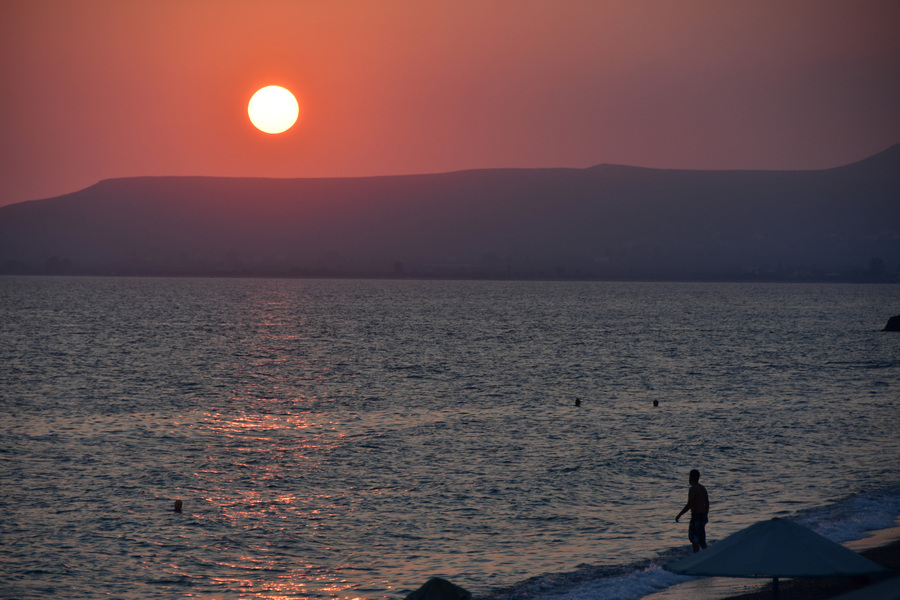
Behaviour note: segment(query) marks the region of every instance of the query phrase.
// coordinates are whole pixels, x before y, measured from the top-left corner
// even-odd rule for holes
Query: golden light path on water
[[[204,428],[225,439],[216,443],[217,447],[231,447],[241,458],[231,466],[254,472],[251,483],[256,489],[242,489],[236,496],[228,487],[218,494],[205,496],[204,500],[219,509],[230,526],[238,530],[254,528],[259,521],[267,521],[266,528],[279,532],[278,522],[289,520],[313,531],[327,526],[327,518],[332,517],[343,496],[290,491],[267,493],[260,491],[284,479],[289,469],[299,468],[326,449],[324,429],[333,431],[337,424],[333,422],[314,422],[309,415],[265,414],[246,410],[230,417],[221,414],[205,413]],[[217,561],[217,567],[248,574],[234,577],[211,576],[212,582],[230,589],[243,590],[257,598],[279,600],[311,595],[326,595],[347,600],[362,600],[361,596],[345,593],[358,584],[337,576],[332,572],[324,572],[314,564],[302,561],[291,568],[280,568],[281,552],[262,543],[255,547],[256,554],[240,554],[231,562]],[[196,473],[198,478],[221,477],[223,472],[204,468]],[[258,576],[258,572],[281,571],[274,580]],[[283,399],[256,398],[264,406],[269,399],[279,404]],[[337,440],[347,435],[337,432]],[[221,547],[220,551],[227,552],[228,547]]]
[[[285,407],[306,405],[317,398],[291,397],[297,391],[294,385],[273,384],[263,373],[282,373],[295,368],[307,359],[290,358],[284,349],[302,341],[303,335],[297,332],[302,315],[289,315],[287,311],[296,308],[291,301],[264,296],[249,301],[254,317],[245,323],[256,331],[251,345],[237,363],[225,367],[244,373],[245,388],[234,391],[232,400],[237,406],[248,403],[250,407],[227,413],[205,412],[200,427],[213,435],[206,452],[208,467],[195,472],[198,479],[213,482],[214,493],[205,495],[203,499],[218,510],[229,527],[239,532],[264,530],[266,534],[315,537],[317,533],[330,527],[330,520],[347,507],[348,490],[340,489],[324,492],[304,484],[302,474],[317,470],[319,460],[348,436],[338,422],[317,417],[306,411],[287,411]],[[218,567],[241,574],[230,577],[212,576],[212,581],[228,589],[242,590],[258,598],[277,599],[316,596],[355,600],[362,597],[347,591],[359,585],[335,574],[354,567],[348,564],[322,566],[283,546],[275,548],[264,538],[241,546],[254,552],[240,552],[229,561],[216,561]],[[229,459],[223,464],[220,453],[224,448]],[[226,544],[217,549],[225,555],[229,550]],[[325,372],[312,378],[324,378]]]

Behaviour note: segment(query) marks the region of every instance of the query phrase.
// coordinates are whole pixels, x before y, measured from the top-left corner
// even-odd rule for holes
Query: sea
[[[180,278],[1,277],[0,299],[0,597],[91,599],[401,599],[433,577],[443,577],[483,600],[637,600],[687,582],[663,567],[690,553],[686,520],[674,521],[686,501],[689,470],[697,468],[712,500],[707,534],[711,544],[759,520],[785,516],[841,543],[897,524],[900,513],[900,334],[881,331],[890,316],[900,314],[900,286],[869,284],[342,280]]]

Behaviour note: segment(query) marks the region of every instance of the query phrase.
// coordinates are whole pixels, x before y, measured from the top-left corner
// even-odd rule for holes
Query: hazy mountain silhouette
[[[7,273],[194,274],[349,276],[654,278],[659,279],[733,278],[843,278],[896,279],[900,262],[900,149],[898,145],[868,159],[847,166],[817,171],[685,171],[602,165],[586,169],[490,169],[440,174],[362,178],[286,179],[181,177],[143,177],[106,180],[76,193],[0,207],[0,269]]]

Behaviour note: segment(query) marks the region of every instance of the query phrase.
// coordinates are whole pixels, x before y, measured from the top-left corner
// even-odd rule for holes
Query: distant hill
[[[606,165],[583,169],[487,169],[438,174],[360,178],[279,179],[184,177],[143,177],[106,180],[84,190],[57,197],[0,207],[0,272],[162,275],[191,275],[663,279],[751,279],[900,280],[900,149],[898,145],[868,159],[843,167],[813,171],[703,171],[665,170]]]

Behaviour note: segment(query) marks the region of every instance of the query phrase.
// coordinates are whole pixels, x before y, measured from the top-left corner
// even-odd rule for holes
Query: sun
[[[279,134],[291,128],[297,120],[299,113],[299,105],[293,94],[283,87],[273,85],[259,89],[251,98],[248,104],[248,115],[253,125],[261,131],[271,134]]]

